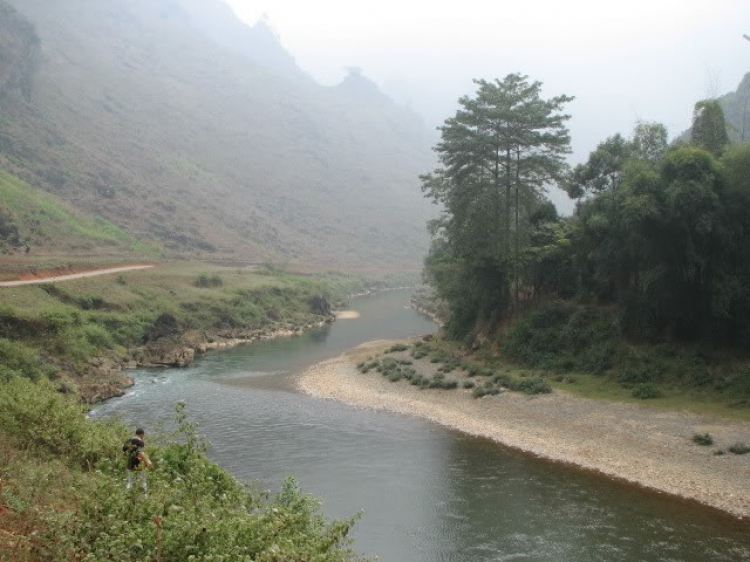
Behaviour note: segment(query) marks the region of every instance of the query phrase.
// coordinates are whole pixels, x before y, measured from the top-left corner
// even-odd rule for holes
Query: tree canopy
[[[546,297],[573,298],[580,303],[618,305],[621,331],[630,338],[653,340],[672,338],[687,340],[709,339],[742,346],[750,344],[750,142],[729,146],[721,107],[713,102],[697,103],[692,143],[669,145],[666,127],[657,123],[638,123],[630,139],[616,133],[599,144],[586,161],[567,173],[563,158],[570,146],[562,106],[572,98],[565,96],[542,100],[539,83],[528,83],[525,76],[511,75],[501,82],[478,81],[478,95],[461,99],[461,110],[442,127],[443,138],[437,149],[443,167],[423,177],[425,193],[444,205],[445,214],[431,225],[435,240],[426,264],[427,278],[449,305],[448,331],[455,336],[465,336],[498,322],[525,302]],[[574,217],[560,217],[544,195],[545,184],[559,180],[571,196],[580,200]]]
[[[561,180],[567,169],[565,157],[570,151],[570,136],[565,122],[570,118],[561,109],[574,98],[563,95],[545,99],[541,95],[542,84],[520,74],[512,74],[496,81],[475,80],[478,87],[476,95],[462,97],[459,101],[461,108],[441,126],[442,140],[435,148],[442,167],[422,177],[424,193],[444,206],[444,215],[430,224],[432,233],[439,238],[428,259],[434,281],[456,301],[474,298],[479,299],[469,306],[460,306],[464,323],[476,320],[483,310],[503,310],[520,298],[523,251],[531,239],[531,217],[545,201],[544,190],[548,183]],[[447,280],[439,271],[447,259],[453,271]],[[466,296],[465,282],[470,282],[473,296]]]

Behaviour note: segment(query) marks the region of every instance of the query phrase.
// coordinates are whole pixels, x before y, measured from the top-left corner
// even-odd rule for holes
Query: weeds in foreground
[[[18,539],[8,547],[0,539],[0,558],[26,562],[66,560],[150,562],[154,560],[165,562],[234,560],[241,561],[315,560],[321,562],[346,562],[357,560],[346,537],[354,519],[328,522],[319,512],[319,501],[302,493],[295,480],[289,478],[275,498],[250,491],[204,455],[206,445],[185,416],[184,406],[178,406],[175,431],[164,436],[159,446],[148,445],[155,468],[149,472],[149,490],[147,496],[137,488],[128,491],[123,484],[124,460],[119,448],[127,432],[115,422],[87,420],[82,406],[45,386],[18,379],[3,385],[0,394],[0,473],[4,477],[0,502],[8,512],[0,518],[0,529],[12,529]]]
[[[702,446],[710,446],[714,444],[714,440],[712,436],[708,433],[697,433],[693,435],[692,440],[695,443]]]

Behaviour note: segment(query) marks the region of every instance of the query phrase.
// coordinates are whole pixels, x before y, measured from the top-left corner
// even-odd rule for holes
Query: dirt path
[[[543,457],[577,465],[654,489],[699,501],[741,517],[750,517],[750,455],[714,455],[716,449],[741,441],[750,442],[750,423],[719,419],[683,412],[670,412],[633,405],[579,398],[561,391],[536,397],[510,392],[497,396],[474,399],[468,390],[420,390],[404,381],[392,383],[374,371],[362,375],[354,364],[388,348],[390,343],[374,342],[312,367],[297,382],[304,393],[371,409],[387,410],[422,417],[473,435],[482,436]],[[691,440],[694,433],[710,432],[718,442],[716,447],[699,447]],[[413,366],[420,371],[435,367],[423,361],[415,361]]]
[[[129,271],[146,269],[156,267],[153,265],[134,265],[130,266],[115,267],[85,272],[53,276],[44,278],[0,282],[0,287],[15,287],[19,286],[64,281],[82,278],[125,272]]]

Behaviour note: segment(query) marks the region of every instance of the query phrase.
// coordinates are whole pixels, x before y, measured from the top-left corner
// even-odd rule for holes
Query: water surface
[[[174,403],[185,400],[190,414],[214,446],[209,456],[240,478],[259,481],[263,487],[276,491],[287,474],[294,474],[305,490],[325,499],[324,510],[328,516],[347,517],[363,509],[363,516],[354,529],[357,550],[387,562],[478,562],[501,561],[576,562],[658,561],[713,562],[750,560],[750,527],[716,511],[661,494],[648,492],[598,475],[537,459],[482,439],[470,437],[423,420],[388,413],[367,411],[295,393],[292,376],[308,366],[366,341],[426,334],[435,328],[430,321],[406,308],[409,292],[393,291],[355,300],[352,307],[362,313],[359,319],[344,320],[295,338],[277,339],[209,354],[184,370],[136,372],[137,384],[128,395],[100,406],[94,415],[117,415],[148,428],[170,418]]]

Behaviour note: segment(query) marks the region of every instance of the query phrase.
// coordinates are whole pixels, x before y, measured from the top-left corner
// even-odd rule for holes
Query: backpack
[[[138,456],[145,444],[140,438],[133,438],[127,440],[124,444],[122,450],[127,456],[127,464],[129,470],[138,470],[142,461]]]

